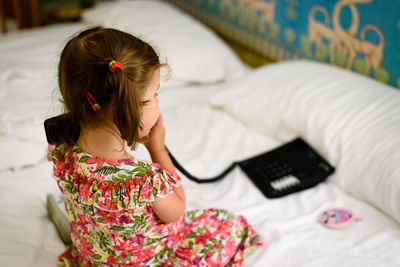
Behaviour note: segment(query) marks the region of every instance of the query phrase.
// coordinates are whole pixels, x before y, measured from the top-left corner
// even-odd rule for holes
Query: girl
[[[70,117],[70,129],[81,129],[77,138],[70,134],[65,136],[63,145],[49,146],[48,158],[54,163],[53,172],[64,198],[70,224],[72,244],[59,258],[61,265],[74,266],[241,266],[244,257],[262,245],[259,237],[243,217],[234,215],[224,210],[210,209],[185,212],[185,194],[179,177],[164,147],[165,130],[159,110],[157,92],[159,86],[160,68],[164,66],[151,46],[130,34],[113,29],[97,27],[82,32],[68,42],[62,52],[58,72],[62,100]],[[144,143],[154,163],[138,160],[124,150],[125,143],[134,148],[138,142]]]

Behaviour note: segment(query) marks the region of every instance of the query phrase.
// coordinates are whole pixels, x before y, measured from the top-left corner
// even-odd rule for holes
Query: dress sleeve
[[[151,178],[153,182],[153,192],[154,198],[163,197],[164,197],[173,192],[173,188],[175,187],[179,187],[181,184],[181,179],[176,172],[170,171],[164,168],[160,167],[160,165],[158,164],[152,164],[155,170],[152,174],[151,172],[152,177]]]
[[[60,150],[58,146],[49,145],[48,150],[48,160],[53,162],[53,173],[57,178],[59,186],[65,193],[70,195],[75,198],[80,198],[81,203],[91,204],[100,209],[108,211],[120,211],[124,209],[135,209],[143,206],[147,202],[152,202],[158,197],[164,197],[173,192],[173,187],[179,187],[181,184],[181,179],[176,173],[163,168],[158,164],[142,161],[134,161],[126,163],[118,160],[108,160],[79,154],[78,151],[68,151],[66,161],[59,160]],[[125,168],[121,166],[125,164],[130,165],[130,168]]]
[[[164,197],[173,192],[173,187],[177,187],[181,185],[181,178],[174,172],[169,171],[156,164],[147,163],[139,161],[130,163],[131,166],[134,166],[132,170],[128,170],[106,163],[100,168],[94,168],[87,173],[80,175],[80,178],[76,185],[80,196],[84,202],[93,203],[96,208],[108,211],[120,211],[123,209],[136,209],[143,206],[147,202],[152,202],[158,197]],[[95,166],[96,162],[92,163],[90,158],[85,160],[86,164]],[[107,170],[113,174],[108,175],[104,172]],[[81,169],[86,169],[91,166],[87,166]],[[77,181],[79,179],[74,179],[73,182]]]

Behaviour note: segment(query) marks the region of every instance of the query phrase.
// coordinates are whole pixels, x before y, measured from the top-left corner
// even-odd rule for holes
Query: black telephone
[[[334,168],[303,140],[299,138],[298,138],[266,153],[238,162],[234,162],[220,174],[215,177],[206,179],[197,178],[184,169],[166,147],[173,163],[179,171],[189,179],[198,183],[208,183],[217,181],[223,178],[237,165],[245,172],[250,179],[262,192],[268,198],[277,198],[312,187],[325,180],[328,176],[334,172]],[[71,118],[69,114],[62,114],[45,120],[44,125],[48,144],[60,144],[65,142],[68,137],[75,141],[79,136],[79,128],[71,128]]]

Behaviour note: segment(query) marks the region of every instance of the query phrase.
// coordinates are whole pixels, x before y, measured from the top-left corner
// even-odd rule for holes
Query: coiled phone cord
[[[187,171],[182,166],[175,158],[166,146],[165,147],[165,148],[170,157],[172,162],[177,169],[184,175],[189,179],[197,183],[208,183],[215,182],[225,177],[237,164],[238,163],[234,162],[226,169],[220,174],[214,177],[210,178],[198,178],[194,176]]]

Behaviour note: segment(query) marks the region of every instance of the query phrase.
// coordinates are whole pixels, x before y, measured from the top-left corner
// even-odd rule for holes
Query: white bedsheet
[[[215,184],[199,185],[186,179],[184,183],[188,198],[188,209],[211,207],[224,208],[246,216],[263,237],[268,245],[247,260],[244,266],[400,266],[400,258],[398,254],[400,247],[400,229],[397,223],[376,209],[350,196],[329,181],[305,191],[274,200],[265,198],[237,167],[227,178]],[[194,89],[190,91],[186,88],[186,104],[180,104],[185,101],[169,102],[171,98],[177,98],[183,94],[179,90],[160,95],[168,131],[168,143],[170,148],[182,162],[187,169],[199,176],[208,177],[218,173],[231,162],[251,156],[272,148],[280,144],[276,140],[259,134],[246,127],[217,110],[208,110],[206,102],[199,101],[199,91]],[[364,219],[352,227],[342,231],[326,229],[316,221],[319,214],[324,210],[331,207],[346,207]],[[200,92],[205,95],[209,95],[216,91],[213,87]],[[178,131],[179,135],[173,136],[174,128],[185,127]]]
[[[279,199],[266,199],[237,167],[233,172],[220,182],[200,185],[183,178],[188,201],[188,210],[211,207],[223,208],[246,216],[249,221],[262,236],[267,245],[246,260],[245,266],[399,266],[400,232],[398,224],[378,210],[348,195],[329,181],[308,190]],[[215,91],[215,87],[161,91],[161,109],[164,115],[167,132],[167,144],[184,166],[194,174],[203,177],[208,177],[218,173],[233,160],[239,160],[277,146],[279,142],[250,130],[219,111],[208,108],[206,99],[208,95]],[[50,221],[46,216],[45,195],[49,193],[58,194],[58,189],[50,175],[51,165],[44,160],[39,165],[13,171],[4,171],[0,173],[2,184],[0,191],[1,214],[0,247],[0,261],[7,266],[54,266],[56,256],[63,251],[64,247]],[[338,231],[325,228],[316,221],[319,213],[330,207],[346,207],[364,219],[347,230]],[[141,146],[137,155],[143,158],[148,157]]]
[[[349,195],[328,180],[314,188],[279,199],[266,199],[239,169],[235,168],[225,179],[217,183],[200,185],[183,178],[183,182],[188,202],[188,210],[212,207],[227,209],[235,213],[244,215],[265,240],[266,246],[245,260],[244,266],[305,266],[310,267],[335,266],[400,266],[400,225],[375,208]],[[51,164],[44,159],[46,144],[40,123],[49,115],[53,115],[50,102],[53,72],[46,68],[42,69],[25,68],[14,92],[10,88],[10,77],[0,79],[0,92],[6,92],[1,101],[0,109],[1,115],[8,114],[3,121],[1,134],[6,141],[12,138],[38,146],[41,153],[35,152],[37,159],[31,162],[31,166],[22,165],[0,170],[0,262],[2,266],[55,266],[57,256],[65,249],[46,213],[45,204],[46,193],[59,194],[55,181],[51,177]],[[208,177],[217,174],[234,160],[240,160],[280,145],[278,141],[250,129],[219,110],[213,109],[208,105],[208,97],[220,90],[229,90],[229,85],[194,86],[160,91],[160,104],[167,130],[167,145],[179,161],[192,173],[201,177]],[[332,207],[341,207],[348,208],[363,219],[347,230],[330,230],[317,223],[317,217],[322,211]],[[24,56],[15,55],[13,66],[18,69],[24,62]],[[137,154],[141,158],[149,157],[141,146]],[[34,60],[40,61],[41,54],[27,53]],[[44,82],[43,90],[38,86],[30,86],[35,82],[40,81]],[[7,49],[0,45],[0,56],[4,58]],[[10,157],[9,151],[2,149],[1,157]],[[1,64],[0,74],[11,69]],[[56,30],[44,34],[57,34]],[[52,43],[54,49],[60,46]],[[77,29],[68,28],[71,32]]]

